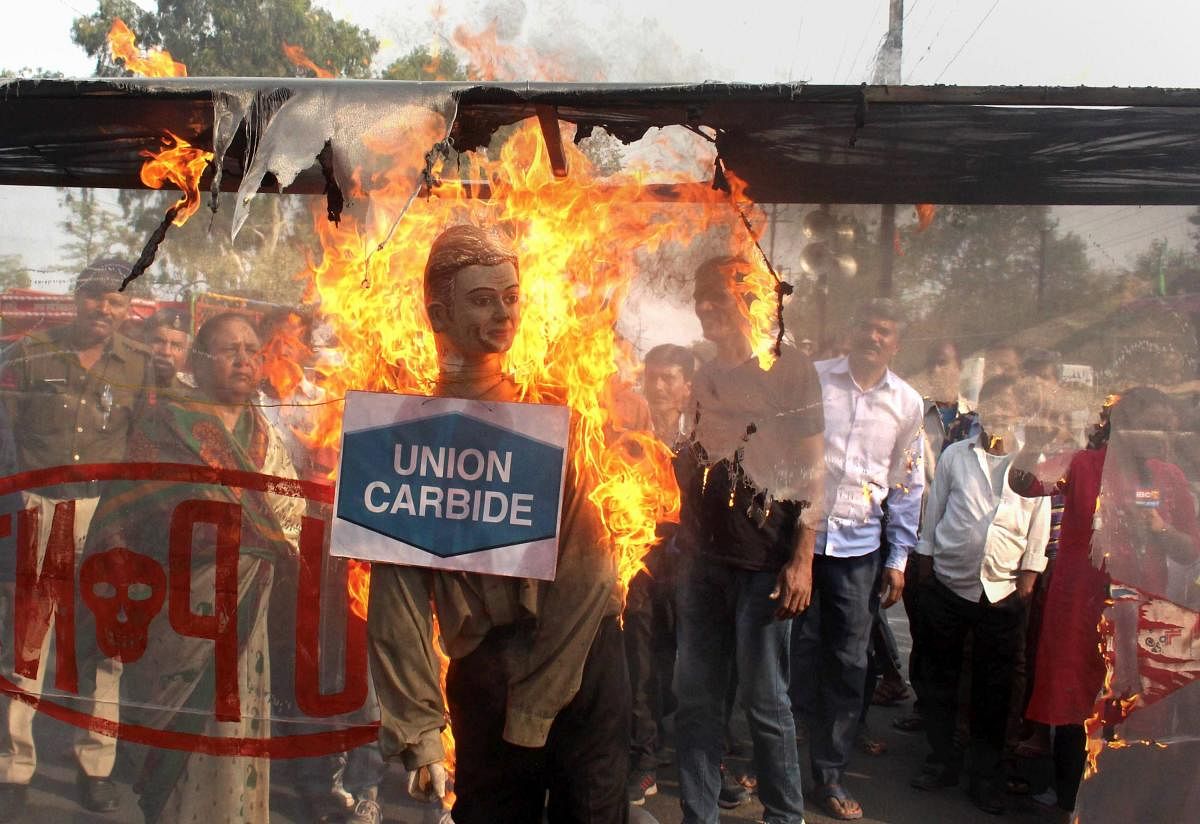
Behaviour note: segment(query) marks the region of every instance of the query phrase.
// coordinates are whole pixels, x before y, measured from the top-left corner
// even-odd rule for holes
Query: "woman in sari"
[[[144,653],[124,665],[122,721],[165,731],[224,739],[265,739],[269,734],[270,668],[266,616],[275,560],[296,551],[304,500],[209,483],[142,481],[112,483],[101,500],[88,537],[89,554],[120,546],[153,558],[168,570],[168,537],[175,507],[188,500],[239,505],[242,524],[237,558],[236,603],[238,721],[217,721],[216,644],[210,639],[179,635],[169,620],[169,599],[189,598],[188,612],[199,617],[226,611],[231,595],[219,592],[215,526],[198,523],[192,534],[190,592],[173,592],[151,621]],[[190,464],[292,478],[296,475],[279,435],[251,403],[257,396],[262,366],[259,337],[246,317],[228,312],[209,319],[197,333],[190,358],[198,389],[191,399],[156,404],[134,428],[126,458],[132,462]],[[172,749],[146,749],[135,787],[147,822],[263,822],[269,818],[269,759]],[[171,590],[181,583],[172,575]]]
[[[1124,393],[1107,411],[1088,448],[1076,453],[1057,481],[1045,478],[1046,470],[1034,468],[1047,433],[1029,426],[1026,442],[1010,473],[1010,484],[1016,493],[1029,497],[1061,493],[1065,500],[1056,566],[1049,585],[1038,646],[1033,692],[1025,717],[1054,728],[1055,791],[1062,821],[1072,820],[1085,763],[1085,721],[1091,717],[1105,680],[1106,664],[1101,655],[1099,626],[1111,581],[1134,585],[1156,595],[1166,591],[1168,559],[1181,563],[1194,561],[1200,551],[1200,525],[1186,476],[1162,447],[1162,430],[1171,431],[1170,402],[1160,391],[1138,386]],[[1120,610],[1116,614],[1119,651],[1113,688],[1120,693],[1135,690],[1137,672],[1135,635],[1123,623]]]

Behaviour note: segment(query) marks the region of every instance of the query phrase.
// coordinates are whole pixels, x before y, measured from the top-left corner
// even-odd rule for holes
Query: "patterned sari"
[[[175,508],[184,501],[199,500],[238,504],[243,515],[237,571],[237,674],[241,720],[222,722],[215,718],[215,645],[213,640],[181,636],[171,627],[167,602],[151,621],[145,654],[123,667],[121,721],[161,730],[220,738],[262,739],[269,735],[270,662],[266,620],[274,560],[295,549],[305,505],[304,500],[211,484],[150,481],[111,482],[102,497],[88,537],[88,554],[121,545],[154,558],[167,571],[170,522]],[[139,748],[141,768],[135,787],[147,822],[189,822],[266,821],[269,816],[269,759],[240,756],[218,756],[182,750]],[[257,409],[246,408],[232,432],[198,400],[157,406],[137,424],[129,442],[128,462],[186,463],[294,478],[296,474],[280,437]],[[214,528],[198,524],[192,537],[190,612],[213,615],[217,581]]]

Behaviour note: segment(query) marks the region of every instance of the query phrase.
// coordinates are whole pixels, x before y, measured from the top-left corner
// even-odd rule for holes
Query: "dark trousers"
[[[909,623],[911,643],[909,659],[909,678],[915,697],[913,704],[913,714],[921,715],[924,707],[923,698],[922,664],[923,642],[920,636],[920,622],[917,601],[918,584],[917,575],[918,564],[915,558],[910,558],[910,562],[907,566],[905,576],[905,587],[902,593],[902,603]]]
[[[662,746],[663,718],[673,710],[671,684],[675,659],[674,582],[641,572],[630,583],[624,616],[624,640],[632,697],[632,721],[630,754],[633,770],[652,771],[658,766],[657,753]]]
[[[890,627],[886,611],[877,609],[872,626],[870,644],[868,650],[868,673],[863,695],[863,702],[860,723],[865,726],[875,691],[881,678],[902,679],[902,665],[895,637]]]
[[[1074,810],[1078,793],[1085,768],[1087,736],[1083,725],[1063,725],[1054,727],[1053,755],[1055,771],[1055,787],[1057,795],[1057,805],[1064,810]]]
[[[878,581],[883,556],[877,551],[863,556],[843,558],[818,555],[813,560],[813,602],[807,610],[795,619],[793,630],[791,699],[794,713],[802,714],[807,723],[812,774],[817,785],[840,784],[847,765],[862,712],[868,672],[868,650],[873,622],[879,606]]]
[[[970,765],[972,777],[993,780],[999,773],[1012,692],[1014,668],[1022,640],[1024,605],[1016,591],[996,604],[988,603],[985,595],[979,602],[971,602],[957,595],[936,579],[923,583],[918,594],[919,610],[925,653],[923,668],[926,731],[931,751],[929,761],[956,773],[962,767],[962,754],[956,750],[953,740],[958,712],[959,681],[962,670],[964,643],[969,632],[973,637],[970,654],[971,687],[970,692]]]
[[[554,719],[545,747],[523,748],[503,741],[508,678],[511,667],[510,646],[528,642],[530,629],[511,626],[493,630],[469,656],[451,662],[447,677],[447,701],[456,742],[456,802],[451,813],[456,824],[526,824],[543,821],[543,809],[549,824],[626,824],[629,806],[626,796],[630,700],[621,631],[614,616],[602,620],[584,667],[579,691]]]

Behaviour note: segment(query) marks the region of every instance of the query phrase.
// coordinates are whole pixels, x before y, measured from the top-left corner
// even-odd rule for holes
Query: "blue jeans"
[[[794,620],[791,662],[793,677],[790,689],[793,711],[804,717],[808,730],[812,774],[817,785],[841,784],[861,714],[868,667],[868,652],[874,615],[879,609],[878,583],[882,559],[880,551],[849,559],[815,555],[813,570],[813,600],[809,608]]]
[[[721,760],[724,753],[725,699],[735,666],[752,738],[759,797],[765,808],[764,821],[770,824],[800,824],[803,819],[803,802],[794,724],[787,694],[790,621],[775,621],[776,602],[768,597],[778,579],[776,573],[747,571],[693,557],[683,570],[678,583],[678,656],[676,668],[676,731],[684,824],[717,824]]]

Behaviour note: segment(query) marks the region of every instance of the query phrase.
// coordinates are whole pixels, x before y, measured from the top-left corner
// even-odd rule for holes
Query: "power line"
[[[939,82],[941,78],[950,67],[954,63],[965,48],[973,39],[978,32],[990,17],[999,4],[1000,0],[996,0],[971,33],[966,40],[934,80],[935,84]]]
[[[1107,211],[1097,215],[1078,222],[1072,226],[1072,230],[1077,230],[1085,226],[1089,226],[1095,229],[1101,225],[1105,225],[1126,218],[1131,211],[1139,211],[1144,207],[1141,205],[1129,205],[1118,208],[1115,212]]]
[[[936,32],[912,70],[914,72],[925,60],[931,53],[933,46],[937,42],[958,5],[954,4],[946,15]],[[932,7],[931,9],[931,17],[932,15]]]
[[[1147,228],[1135,230],[1130,233],[1107,240],[1112,245],[1124,245],[1136,242],[1144,238],[1157,234],[1170,227],[1179,225],[1180,220],[1176,217],[1159,223]]]
[[[867,26],[851,64],[850,65],[847,74],[847,79],[852,80],[855,76],[855,71],[858,61],[869,35],[870,29],[874,27],[875,23],[878,17],[880,5],[877,1],[870,23]]]

